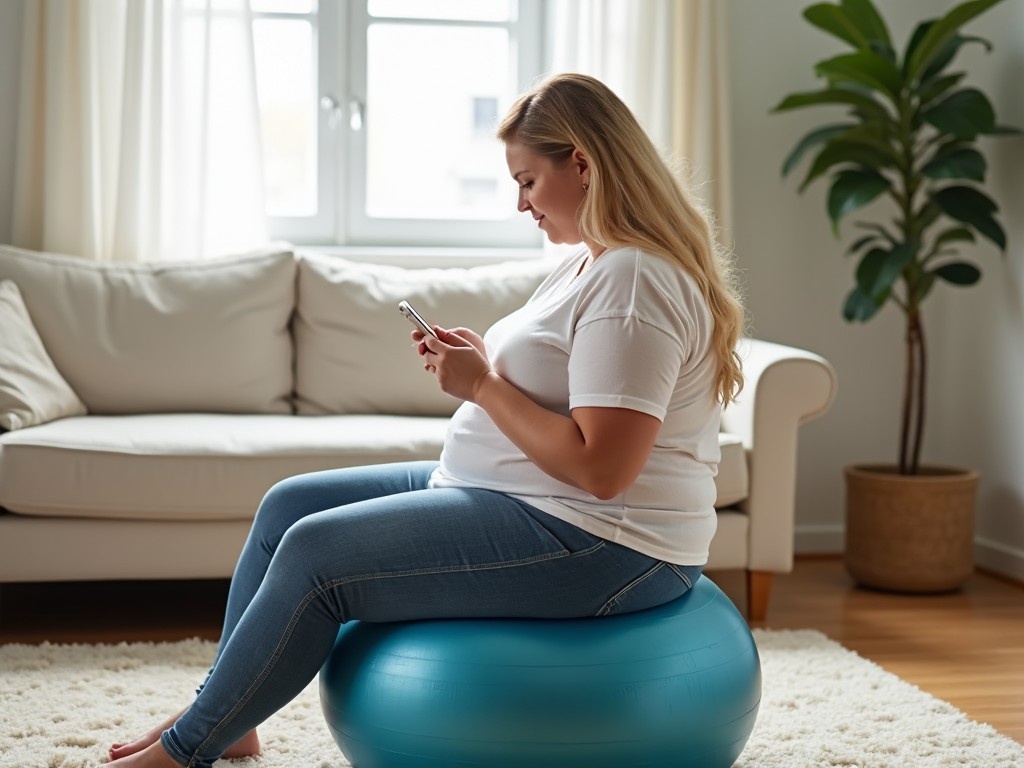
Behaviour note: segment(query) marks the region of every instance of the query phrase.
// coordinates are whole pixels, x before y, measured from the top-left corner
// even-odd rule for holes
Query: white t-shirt
[[[622,407],[652,415],[662,421],[651,455],[634,484],[614,499],[602,500],[543,472],[497,428],[485,411],[471,402],[463,403],[450,421],[440,465],[431,478],[431,487],[479,487],[507,493],[543,511],[601,537],[665,561],[685,565],[705,565],[717,522],[713,506],[716,496],[715,477],[720,456],[718,437],[721,409],[712,390],[716,363],[710,344],[714,321],[695,283],[682,268],[669,260],[628,247],[605,251],[584,274],[576,276],[589,252],[584,248],[558,266],[523,307],[496,323],[484,336],[487,354],[496,372],[544,408],[568,416],[574,407]]]

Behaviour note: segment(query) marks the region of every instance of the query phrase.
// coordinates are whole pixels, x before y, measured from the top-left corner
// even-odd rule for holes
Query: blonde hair
[[[578,213],[580,233],[584,239],[606,248],[632,246],[679,263],[695,280],[714,318],[712,346],[718,362],[715,383],[717,398],[724,406],[735,400],[744,383],[736,348],[743,332],[744,312],[738,296],[733,265],[716,244],[708,218],[689,197],[627,106],[604,83],[585,75],[569,73],[553,76],[517,100],[498,128],[497,137],[506,144],[517,142],[559,164],[568,160],[578,148],[589,162],[589,188]]]

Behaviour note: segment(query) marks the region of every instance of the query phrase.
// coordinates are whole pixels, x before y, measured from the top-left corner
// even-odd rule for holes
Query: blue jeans
[[[214,664],[190,709],[161,737],[164,748],[180,765],[208,768],[226,749],[300,693],[317,674],[333,647],[340,623],[352,620],[382,622],[451,617],[507,617],[564,618],[608,615],[640,610],[667,602],[688,591],[702,567],[667,564],[585,532],[506,495],[481,489],[426,489],[435,462],[414,462],[324,471],[294,477],[276,484],[265,496],[239,560],[230,588],[223,632]]]

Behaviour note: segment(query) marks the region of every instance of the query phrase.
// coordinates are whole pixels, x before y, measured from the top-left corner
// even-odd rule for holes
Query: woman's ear
[[[585,154],[579,149],[577,148],[573,150],[572,159],[576,166],[580,175],[581,180],[585,186],[589,184],[589,163]]]

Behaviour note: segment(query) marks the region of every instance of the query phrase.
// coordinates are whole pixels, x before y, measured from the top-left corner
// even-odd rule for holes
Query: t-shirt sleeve
[[[576,328],[569,357],[569,407],[619,407],[643,412],[663,421],[683,364],[685,351],[681,337],[668,329],[640,319],[635,313],[592,320]]]

